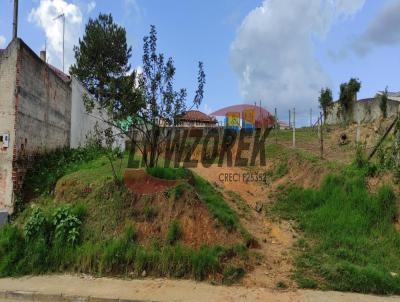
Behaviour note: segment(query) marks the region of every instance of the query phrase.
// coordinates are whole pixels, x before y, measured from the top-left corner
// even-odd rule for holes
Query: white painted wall
[[[85,146],[88,139],[93,133],[94,128],[97,122],[101,129],[105,129],[109,127],[109,125],[102,121],[102,117],[104,117],[106,113],[99,110],[94,109],[92,113],[87,113],[83,100],[83,95],[90,95],[89,93],[79,80],[73,77],[72,76],[71,86],[72,90],[71,115],[71,129],[70,148],[76,148]],[[120,136],[116,136],[116,142],[114,146],[119,148],[124,151],[125,148],[125,139]],[[117,129],[113,129],[115,134],[119,133]]]

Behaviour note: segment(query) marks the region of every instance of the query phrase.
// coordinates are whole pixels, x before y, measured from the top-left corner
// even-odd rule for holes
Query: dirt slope
[[[199,165],[194,171],[207,180],[217,185],[225,194],[226,200],[229,201],[230,199],[226,192],[232,191],[240,195],[243,199],[251,208],[250,214],[241,219],[243,224],[249,231],[252,235],[256,237],[260,246],[256,251],[262,256],[258,263],[254,263],[254,268],[251,272],[247,273],[242,283],[247,286],[257,286],[271,288],[276,288],[278,282],[282,282],[291,288],[295,288],[296,286],[290,277],[292,272],[293,264],[288,254],[290,248],[294,241],[296,235],[289,223],[279,223],[271,221],[262,213],[257,213],[254,209],[258,202],[266,202],[268,189],[266,187],[256,183],[234,182],[222,182],[219,178],[220,174],[239,173],[245,173],[246,171],[237,167],[225,167],[221,168],[216,166],[205,168]],[[231,207],[237,207],[232,202]]]

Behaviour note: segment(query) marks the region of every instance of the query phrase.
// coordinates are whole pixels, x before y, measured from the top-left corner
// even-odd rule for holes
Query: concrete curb
[[[0,290],[0,302],[22,302],[26,301],[33,302],[155,302],[157,301],[130,299],[108,298],[95,297],[91,296],[75,296],[60,294],[59,295],[39,293],[40,292],[20,291],[8,291]]]

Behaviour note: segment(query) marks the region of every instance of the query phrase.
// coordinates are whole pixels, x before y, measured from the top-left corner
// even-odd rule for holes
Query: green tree
[[[128,165],[135,165],[133,159],[135,147],[139,149],[143,156],[143,163],[150,168],[157,165],[161,147],[170,135],[170,127],[175,125],[178,117],[182,115],[188,109],[199,106],[203,98],[205,81],[205,75],[202,62],[199,62],[198,85],[194,98],[188,108],[186,103],[187,93],[186,89],[174,90],[174,78],[176,70],[172,58],[165,59],[164,54],[157,52],[157,34],[155,26],[151,26],[150,34],[144,38],[142,62],[143,72],[133,71],[130,75],[126,75],[130,68],[128,61],[131,55],[131,48],[126,45],[126,34],[124,29],[113,23],[112,16],[101,15],[95,20],[90,20],[86,27],[85,35],[79,46],[75,48],[75,55],[77,63],[71,67],[71,73],[77,76],[85,85],[95,98],[86,97],[85,101],[86,107],[89,112],[94,109],[106,109],[109,115],[103,119],[109,125],[129,137],[131,149]],[[110,142],[110,134],[108,130],[105,140]],[[109,52],[111,47],[115,51]]]
[[[343,113],[348,114],[352,113],[353,106],[356,101],[357,93],[360,91],[361,87],[361,82],[357,79],[353,78],[352,77],[348,83],[342,83],[340,86],[340,91],[339,102],[343,111]]]
[[[82,39],[79,39],[79,45],[74,47],[76,63],[70,67],[70,73],[78,78],[85,86],[88,90],[91,96],[85,96],[84,100],[87,112],[91,113],[94,109],[108,112],[107,114],[97,118],[109,125],[106,129],[94,129],[96,134],[103,143],[109,150],[113,144],[108,143],[117,135],[124,134],[133,142],[135,133],[130,128],[126,126],[126,121],[136,114],[139,109],[144,107],[144,99],[140,90],[135,88],[138,80],[138,75],[136,71],[129,74],[130,67],[129,60],[131,56],[132,48],[127,45],[126,34],[126,30],[114,22],[111,15],[100,14],[96,19],[89,19],[85,29],[85,33]],[[115,152],[112,149],[110,154]]]
[[[319,99],[320,108],[322,109],[324,117],[324,120],[326,120],[330,108],[333,104],[333,101],[332,92],[330,88],[324,88],[326,89],[321,89]]]
[[[151,167],[157,165],[159,155],[161,151],[160,147],[168,138],[170,134],[168,128],[175,125],[178,117],[182,115],[188,109],[199,106],[203,99],[205,80],[205,75],[202,62],[197,63],[199,69],[197,78],[198,86],[193,101],[187,107],[187,93],[186,89],[174,90],[174,77],[176,71],[172,57],[166,60],[164,54],[157,52],[157,32],[155,26],[151,25],[149,36],[144,37],[143,54],[142,61],[143,72],[140,76],[138,83],[138,88],[142,93],[146,105],[135,116],[143,123],[131,125],[137,130],[142,132],[142,149],[143,159],[146,166]]]
[[[112,15],[100,14],[96,19],[89,19],[85,31],[83,38],[79,40],[79,45],[74,47],[74,51],[76,63],[71,66],[70,70],[70,74],[75,76],[85,85],[88,90],[103,107],[110,106],[109,102],[115,99],[119,91],[120,85],[124,84],[124,78],[131,68],[129,64],[132,48],[127,46],[126,33],[124,28],[114,23]]]
[[[379,104],[383,117],[386,118],[387,116],[387,112],[388,94],[388,88],[386,87],[383,93],[379,95],[378,94]]]

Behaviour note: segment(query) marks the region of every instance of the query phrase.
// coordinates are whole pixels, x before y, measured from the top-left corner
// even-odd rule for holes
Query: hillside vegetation
[[[206,180],[194,175],[195,183],[185,182],[162,193],[140,196],[132,193],[122,184],[115,183],[108,160],[100,151],[90,156],[71,155],[69,151],[52,154],[54,160],[49,161],[49,165],[36,166],[38,178],[30,186],[31,198],[14,218],[14,222],[0,229],[0,276],[13,276],[54,272],[83,272],[98,275],[135,276],[163,276],[213,280],[217,282],[230,283],[234,282],[243,276],[246,268],[247,254],[246,242],[250,239],[250,235],[241,225],[236,213],[225,202],[221,195]],[[161,178],[174,179],[185,178],[190,172],[184,169],[155,169],[147,172]],[[114,163],[116,167],[126,167],[127,156]],[[63,166],[58,169],[53,169],[58,157]],[[122,178],[122,169],[117,169],[118,177]],[[85,150],[78,150],[79,154],[86,154]],[[46,160],[38,159],[42,164]]]
[[[296,245],[296,269],[295,278],[301,287],[310,288],[319,288],[381,294],[400,294],[400,279],[398,275],[400,271],[400,235],[394,225],[397,216],[396,197],[391,187],[383,186],[375,193],[370,193],[366,185],[366,177],[376,172],[376,168],[365,161],[357,161],[339,173],[327,175],[319,189],[306,189],[294,186],[281,186],[278,195],[278,201],[273,207],[273,211],[285,219],[295,219],[303,235]]]

